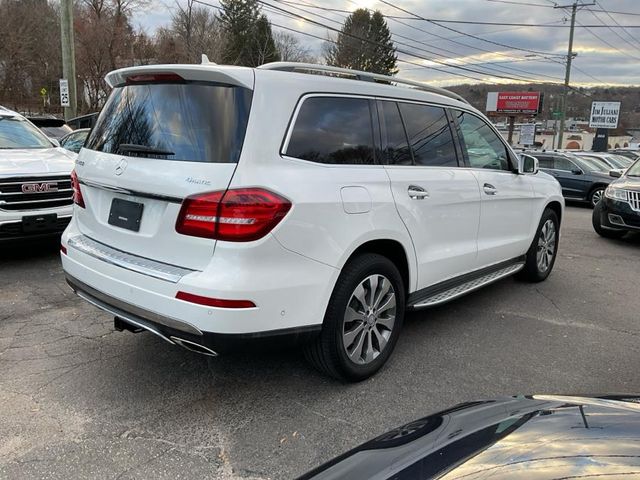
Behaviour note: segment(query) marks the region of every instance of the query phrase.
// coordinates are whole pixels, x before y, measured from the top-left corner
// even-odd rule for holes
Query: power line
[[[563,23],[562,21],[545,23],[519,23],[497,22],[443,19],[429,19],[435,22],[444,23],[478,25],[497,26],[504,26],[544,28],[571,28],[567,25],[557,23]],[[332,13],[348,14],[352,14],[353,11],[316,5],[303,2],[288,0],[277,0],[281,3],[287,4],[292,7],[302,6]],[[640,28],[640,25],[621,25],[616,23],[616,25],[604,25],[600,24],[594,25],[586,25],[587,27],[594,28]],[[423,20],[412,16],[399,16],[384,14],[385,18],[391,19],[410,20]],[[501,3],[516,3],[519,5],[529,5],[515,2],[509,2],[505,1]],[[490,1],[499,1],[497,0],[487,0]],[[543,6],[547,7],[547,5],[538,5]],[[485,34],[490,32],[482,32]],[[548,7],[552,8],[550,4]]]
[[[536,73],[510,66],[487,66],[492,64],[492,62],[483,62],[483,68],[496,71],[500,73],[510,73],[510,71],[520,72],[530,75],[536,75],[556,80],[562,80],[558,77],[539,73]],[[433,47],[432,45],[392,32],[392,36],[410,41],[422,45],[444,51],[457,56],[463,55],[457,52],[439,47]],[[442,57],[442,54],[429,49],[418,47],[396,40],[395,43],[417,50]],[[343,21],[338,21],[310,11],[298,6],[291,7],[315,16],[338,24],[342,27]],[[460,65],[472,66],[472,63],[460,61]],[[529,79],[519,74],[514,74],[526,81]],[[449,68],[455,68],[455,65],[445,62]],[[273,0],[282,3],[288,3],[281,0]],[[334,14],[344,18],[344,15],[335,13]],[[490,71],[486,73],[492,74]]]
[[[596,5],[600,6],[605,12],[608,17],[618,26],[622,28],[622,29],[632,41],[636,42],[635,45],[623,37],[616,31],[611,27],[605,24],[605,22],[592,11],[589,9],[587,9],[594,17],[598,19],[601,23],[606,25],[608,29],[614,33],[619,38],[635,49],[637,49],[639,45],[638,41],[634,38],[626,28],[618,23],[615,18],[600,5],[597,0],[595,0]]]
[[[398,62],[404,63],[436,71],[447,74],[470,79],[481,82],[485,81],[484,79],[457,72],[452,72],[441,69],[437,67],[426,65],[420,63],[402,59],[397,59]],[[282,29],[313,38],[335,44],[338,43],[328,38],[306,32],[286,26],[270,21],[271,25]],[[223,9],[219,6],[208,3],[201,0],[192,0],[196,3],[216,9],[220,11]],[[359,37],[354,37],[364,41],[368,41]],[[331,27],[325,27],[331,30]],[[411,55],[421,59],[415,55]],[[523,80],[516,80],[519,81]]]
[[[378,0],[382,3],[416,17],[445,29],[473,38],[477,40],[492,44],[513,50],[517,50],[541,55],[552,56],[555,54],[549,52],[545,52],[524,48],[514,46],[490,40],[452,28],[421,16],[396,5],[394,5],[386,0]]]
[[[331,31],[342,34],[346,36],[378,46],[385,47],[383,44],[345,32],[330,26],[309,18],[268,3],[263,0],[257,0],[258,3],[272,8],[288,14],[294,15],[300,19],[325,28]],[[483,75],[486,75],[489,73],[458,65],[454,65],[435,59],[398,49],[396,49],[397,52],[441,65]],[[517,78],[500,74],[489,74],[495,77],[520,82],[524,81],[544,83],[552,83],[538,80]]]

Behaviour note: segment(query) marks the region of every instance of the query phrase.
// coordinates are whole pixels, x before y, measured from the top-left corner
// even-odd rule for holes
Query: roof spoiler
[[[105,78],[108,85],[113,88],[119,86],[125,85],[128,77],[140,75],[167,74],[174,74],[179,76],[188,81],[197,81],[212,82],[242,87],[253,90],[254,86],[254,74],[252,69],[247,67],[227,66],[220,66],[210,62],[198,65],[192,64],[180,64],[150,65],[124,68],[113,71],[107,74]],[[203,60],[207,59],[205,54]]]

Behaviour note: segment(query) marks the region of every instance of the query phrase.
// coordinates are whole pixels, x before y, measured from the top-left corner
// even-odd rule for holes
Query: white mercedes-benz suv
[[[71,173],[76,155],[55,145],[36,127],[23,116],[0,106],[0,242],[15,241],[58,234],[63,231],[71,219],[73,208],[71,181]]]
[[[62,260],[68,283],[79,296],[114,316],[117,330],[150,331],[167,342],[210,355],[234,349],[246,349],[251,342],[282,340],[303,343],[308,360],[327,374],[354,382],[369,377],[385,363],[396,344],[406,310],[434,306],[514,273],[529,281],[543,281],[551,272],[556,256],[564,202],[558,181],[538,171],[536,158],[516,155],[486,118],[454,93],[398,79],[316,65],[276,63],[254,69],[210,64],[131,67],[109,73],[106,81],[114,88],[77,160],[73,178],[75,214],[61,241]]]

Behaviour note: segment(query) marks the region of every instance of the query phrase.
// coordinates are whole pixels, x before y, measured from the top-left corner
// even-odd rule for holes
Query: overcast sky
[[[563,83],[569,34],[570,10],[553,9],[553,1],[543,0],[391,0],[386,4],[379,0],[264,0],[267,3],[334,28],[339,28],[347,14],[313,8],[308,5],[348,11],[361,7],[380,10],[385,15],[398,49],[399,76],[438,85],[489,82],[513,83],[513,79],[521,79]],[[571,83],[576,86],[611,85],[640,85],[640,28],[631,28],[640,26],[640,0],[598,0],[596,5],[579,10],[573,50],[577,53],[571,75]],[[177,0],[151,0],[149,6],[135,14],[134,23],[152,34],[157,27],[168,24]],[[336,34],[326,28],[276,11],[263,5],[263,9],[272,23],[323,38]],[[294,34],[319,57],[323,41],[302,34]],[[432,20],[495,22],[499,25],[476,25],[460,23],[440,23],[441,26],[417,18],[413,14]],[[505,26],[509,23],[546,24],[554,27]],[[451,68],[452,63],[469,70]],[[218,6],[219,0],[204,0]],[[626,15],[612,12],[628,12],[636,15]],[[274,31],[281,28],[273,24]]]

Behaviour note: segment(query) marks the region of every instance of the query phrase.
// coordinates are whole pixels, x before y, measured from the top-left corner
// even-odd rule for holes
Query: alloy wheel
[[[367,277],[356,287],[351,296],[345,310],[342,333],[343,346],[349,359],[356,364],[364,365],[372,362],[383,352],[389,341],[395,324],[396,314],[396,293],[391,282],[383,275],[375,274]]]
[[[548,219],[544,224],[541,230],[538,238],[537,253],[537,262],[538,270],[542,273],[546,272],[550,267],[554,257],[556,249],[556,226],[552,219]]]
[[[600,200],[601,200],[603,196],[604,190],[600,189],[594,191],[591,198],[591,202],[593,206],[597,205]]]

